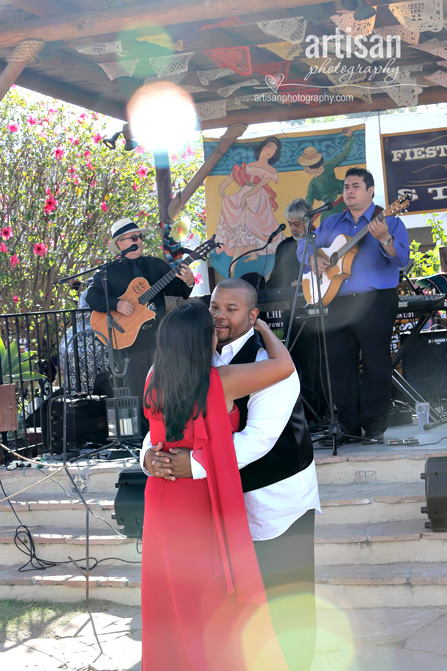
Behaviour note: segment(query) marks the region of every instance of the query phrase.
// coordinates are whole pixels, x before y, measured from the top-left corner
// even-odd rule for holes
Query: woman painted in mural
[[[278,182],[278,174],[273,165],[279,160],[281,151],[281,141],[275,137],[268,137],[256,147],[254,154],[256,161],[249,163],[235,164],[231,173],[224,180],[219,188],[219,194],[222,198],[222,206],[221,215],[217,230],[217,241],[221,243],[218,253],[224,252],[230,257],[236,258],[242,253],[263,246],[267,241],[270,235],[279,225],[273,213],[279,208],[276,199],[276,194],[269,184]],[[256,261],[258,253],[263,255],[274,254],[277,246],[285,236],[281,234],[261,252],[249,254],[243,261]],[[238,192],[233,195],[227,196],[225,191],[234,181],[241,187]]]

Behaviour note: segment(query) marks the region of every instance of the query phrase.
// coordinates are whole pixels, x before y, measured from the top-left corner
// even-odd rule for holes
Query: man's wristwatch
[[[391,235],[389,235],[389,237],[383,240],[381,240],[379,241],[381,245],[385,247],[389,245],[390,245],[393,240],[393,236]]]

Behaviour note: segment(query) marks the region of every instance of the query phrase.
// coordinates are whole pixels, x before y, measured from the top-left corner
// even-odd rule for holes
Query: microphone
[[[122,260],[127,254],[137,250],[138,248],[138,244],[132,244],[130,247],[120,252],[119,255],[120,260]]]
[[[315,209],[310,211],[307,216],[312,216],[321,212],[331,210],[333,206],[332,203],[326,202],[321,206]]]
[[[266,246],[271,243],[276,236],[277,235],[281,232],[286,229],[286,225],[284,224],[280,224],[276,230],[270,234],[270,235],[268,239],[267,244]]]

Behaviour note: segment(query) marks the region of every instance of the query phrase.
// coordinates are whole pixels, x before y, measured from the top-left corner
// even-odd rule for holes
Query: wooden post
[[[9,89],[29,63],[33,62],[45,43],[41,40],[25,40],[16,46],[11,54],[7,58],[7,65],[0,75],[0,101]]]
[[[16,431],[18,427],[17,412],[17,407],[15,393],[15,384],[0,384],[0,432],[12,431]]]
[[[169,207],[172,197],[172,190],[170,169],[169,162],[169,156],[167,151],[154,152],[154,160],[156,175],[156,180],[158,201],[159,221],[164,223],[171,224],[171,219],[169,215]],[[163,257],[165,257],[165,252],[163,246]],[[162,238],[165,236],[162,232]]]
[[[179,193],[169,202],[168,213],[171,220],[174,220],[197,189],[219,161],[236,139],[244,133],[248,126],[245,124],[236,124],[227,128],[218,145],[212,153],[201,166],[197,172],[186,185],[184,189]]]

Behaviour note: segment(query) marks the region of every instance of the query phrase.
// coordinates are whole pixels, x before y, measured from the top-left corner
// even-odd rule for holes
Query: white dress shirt
[[[300,517],[312,508],[321,513],[315,465],[314,460],[306,469],[290,477],[268,486],[244,494],[248,520],[253,540],[266,540],[274,538],[282,534]],[[251,394],[248,403],[247,427],[233,435],[236,457],[240,469],[250,463],[259,459],[271,450],[287,423],[299,394],[300,386],[296,371],[286,379],[262,391]],[[222,348],[221,354],[215,352],[213,359],[213,367],[230,363],[254,331],[252,327],[247,333]],[[206,471],[193,457],[191,452],[191,467],[194,480],[206,477]],[[139,460],[145,473],[149,475],[143,466],[145,454],[151,446],[150,431],[144,440]],[[267,352],[261,348],[257,354],[257,360],[268,358]]]

